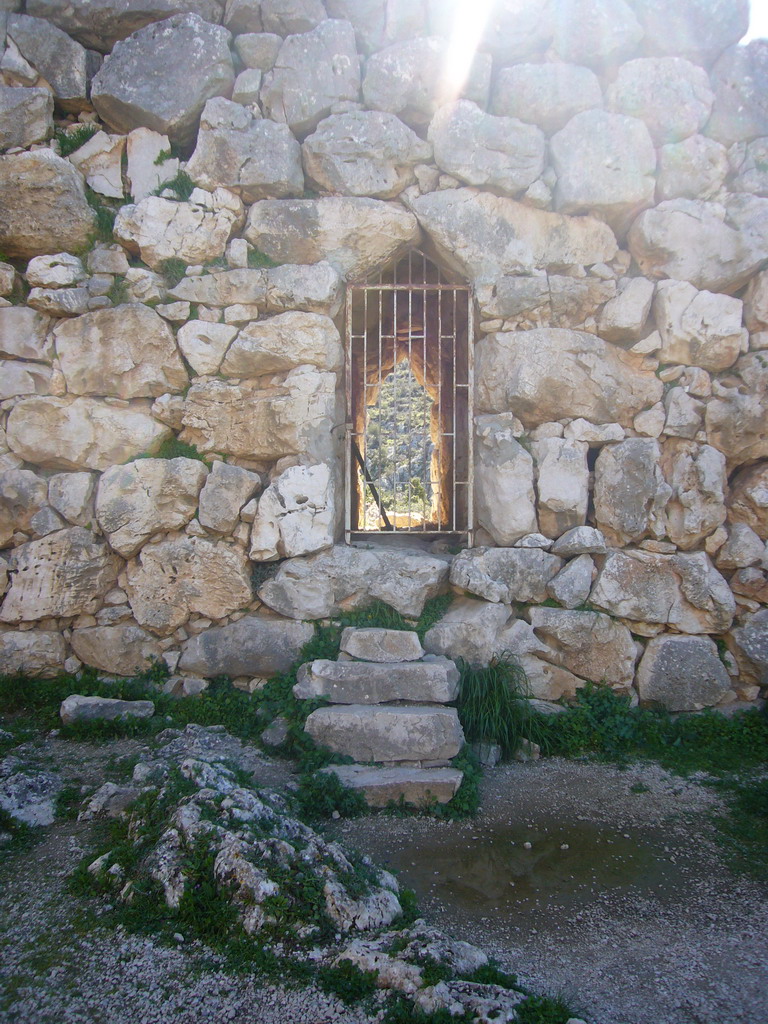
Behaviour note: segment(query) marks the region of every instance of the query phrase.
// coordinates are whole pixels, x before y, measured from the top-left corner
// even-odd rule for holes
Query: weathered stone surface
[[[264,200],[251,206],[244,235],[248,241],[275,261],[302,264],[327,260],[345,277],[359,278],[388,263],[396,256],[419,242],[420,234],[415,217],[399,205],[366,198],[328,197],[317,199],[291,200]]]
[[[768,361],[762,352],[751,352],[739,358],[734,368],[739,376],[729,380],[730,387],[721,389],[718,397],[710,400],[706,406],[705,425],[708,441],[725,454],[729,463],[740,464],[749,460],[768,457],[768,420],[765,415],[766,403],[768,399]]]
[[[236,35],[240,33],[260,33],[263,29],[259,0],[228,0],[224,13],[224,24]]]
[[[82,395],[112,396],[124,399],[140,397],[156,397],[164,393],[181,390],[188,382],[188,376],[176,347],[174,336],[165,321],[154,311],[141,304],[127,304],[62,321],[54,328],[55,346],[69,394]]]
[[[591,595],[592,603],[616,617],[642,622],[668,624],[683,632],[695,634],[725,632],[730,626],[735,609],[733,597],[724,578],[713,568],[705,553],[665,555],[636,551],[609,553]]]
[[[547,584],[547,591],[549,595],[565,608],[572,609],[577,608],[587,600],[596,571],[592,558],[587,554],[582,554],[568,562],[564,568]]]
[[[326,463],[309,466],[296,466],[286,469],[264,492],[260,498],[252,529],[249,556],[254,561],[270,561],[280,557],[294,557],[311,554],[332,546],[337,516],[335,497],[335,481],[330,467]]]
[[[742,470],[732,479],[728,515],[729,521],[744,523],[751,527],[763,540],[768,540],[768,462],[763,461]]]
[[[0,85],[0,151],[17,146],[24,148],[48,138],[53,133],[53,98],[48,90],[43,88],[23,88]]]
[[[62,473],[51,476],[48,482],[48,499],[52,507],[71,524],[85,527],[92,526],[94,522],[94,507],[93,499],[97,478],[95,474],[84,472],[80,473]]]
[[[450,579],[452,584],[487,600],[508,604],[512,602],[543,602],[547,598],[546,585],[563,566],[563,560],[538,548],[477,548],[460,552],[455,558],[451,567]]]
[[[153,419],[145,406],[119,406],[89,398],[68,399],[46,398],[21,399],[12,411],[8,421],[7,436],[9,447],[27,461],[51,469],[77,470],[84,469],[103,470],[144,453],[153,454],[170,435],[171,431]]]
[[[589,494],[589,470],[587,464],[588,445],[583,442],[555,437],[533,442],[533,453],[536,465],[538,501],[537,505],[539,528],[546,537],[558,537],[566,531],[585,523]]]
[[[151,668],[153,661],[161,659],[162,651],[158,639],[134,624],[121,624],[112,626],[96,626],[73,630],[71,640],[73,651],[83,663],[110,674],[132,676]]]
[[[528,123],[537,125],[550,135],[558,131],[576,114],[589,109],[602,106],[603,99],[600,84],[596,75],[588,68],[565,63],[544,63],[540,64],[520,64],[510,67],[502,67],[497,74],[492,95],[492,109],[494,114],[517,118]]]
[[[210,628],[184,644],[179,665],[180,671],[193,673],[211,678],[222,675],[233,677],[244,676],[268,677],[288,670],[296,660],[303,646],[312,638],[315,629],[309,624],[288,619],[270,618],[255,615],[248,615],[223,627]]]
[[[674,712],[698,711],[717,703],[730,690],[730,679],[724,664],[720,661],[716,644],[707,637],[670,636],[664,635],[650,639],[638,668],[637,679],[639,695],[642,702],[662,705],[666,710]]]
[[[660,354],[663,363],[680,363],[697,366],[716,372],[730,367],[747,346],[748,336],[746,329],[742,327],[743,304],[740,299],[707,291],[697,291],[689,282],[669,280],[658,283],[654,305],[656,324],[663,342]]]
[[[664,479],[659,464],[661,452],[657,441],[643,438],[630,438],[620,443],[602,448],[596,460],[594,498],[596,523],[610,545],[619,546],[650,536],[661,537],[665,532],[664,509],[673,491]]]
[[[427,631],[424,640],[425,650],[432,654],[445,656],[454,659],[461,658],[473,666],[485,666],[500,652],[497,637],[510,615],[509,606],[498,603],[488,603],[469,598],[456,597],[442,618]]]
[[[302,195],[304,188],[300,146],[286,125],[256,116],[247,108],[220,97],[208,101],[202,113],[196,148],[187,165],[187,172],[195,183],[211,192],[220,185],[236,193],[247,203],[266,198]]]
[[[765,545],[763,541],[751,527],[744,523],[733,523],[730,528],[728,538],[719,550],[716,557],[716,564],[719,569],[747,568],[762,562],[766,553]]]
[[[236,466],[217,461],[213,465],[199,496],[199,521],[205,528],[224,534],[231,533],[237,523],[240,511],[251,498],[261,490],[261,479],[258,474]]]
[[[724,52],[710,73],[715,97],[712,115],[706,129],[706,134],[727,146],[738,142],[768,135],[768,40],[757,39],[744,46],[734,46]]]
[[[198,496],[208,474],[208,468],[199,460],[184,458],[168,459],[140,459],[122,466],[115,466],[106,471],[100,479],[96,500],[96,517],[111,546],[126,558],[133,556],[152,535],[160,531],[180,529],[189,522],[197,509]]]
[[[338,422],[336,404],[336,374],[299,366],[288,373],[284,381],[265,388],[251,382],[232,384],[216,379],[193,384],[188,393],[184,412],[182,440],[194,444],[202,452],[215,451],[244,458],[274,460],[287,455],[303,455],[323,457],[335,451],[330,430]]]
[[[761,604],[768,604],[768,572],[753,567],[738,570],[732,575],[729,584],[734,594],[744,596]]]
[[[562,0],[557,6],[553,46],[557,54],[563,61],[597,67],[609,62],[619,62],[634,51],[636,46],[643,36],[643,32],[632,9],[622,0]]]
[[[387,47],[368,59],[362,88],[364,101],[368,107],[396,114],[402,121],[413,127],[422,127],[428,124],[439,107],[458,94],[484,107],[487,103],[490,84],[491,60],[489,53],[477,53],[466,71],[466,78],[460,82],[451,81],[450,73],[446,72],[448,41],[437,37],[421,37],[407,40]]]
[[[755,669],[759,679],[764,683],[768,680],[768,609],[762,609],[752,615],[748,616],[743,625],[733,631],[733,637],[738,649],[748,660]]]
[[[118,570],[118,560],[103,541],[96,539],[89,530],[79,527],[71,527],[19,546],[10,555],[11,584],[0,610],[0,621],[12,623],[41,619],[52,616],[65,616],[93,613],[101,607],[103,597],[114,585]]]
[[[326,18],[326,12],[321,0],[260,0],[260,10],[263,27],[265,32],[285,36],[291,33],[302,33],[310,31]]]
[[[69,725],[77,722],[100,721],[109,721],[131,717],[140,718],[153,717],[155,708],[154,703],[148,700],[124,700],[75,694],[66,698],[61,704],[60,715],[63,725]]]
[[[406,616],[419,616],[427,600],[445,592],[448,578],[448,564],[441,559],[418,552],[405,550],[364,550],[336,544],[331,551],[282,563],[277,575],[259,588],[259,597],[275,611],[293,618],[324,618],[337,614],[344,608],[362,607],[379,598]]]
[[[554,701],[564,698],[569,699],[575,696],[577,690],[586,684],[586,680],[561,667],[542,659],[551,651],[536,635],[532,626],[522,619],[510,619],[507,625],[500,630],[497,640],[498,649],[508,657],[512,658],[525,672],[531,697],[538,700]]]
[[[472,281],[485,278],[494,279],[503,274],[521,274],[552,265],[590,264],[611,261],[617,250],[615,238],[609,226],[589,217],[574,218],[529,207],[506,197],[499,197],[466,187],[430,193],[410,200],[409,205],[445,263]]]
[[[539,128],[514,118],[492,116],[467,99],[447,104],[438,109],[430,124],[428,136],[434,150],[434,160],[439,168],[471,185],[484,186],[514,195],[526,188],[540,176],[544,167],[545,139]]]
[[[587,110],[575,115],[549,142],[557,181],[555,196],[558,209],[566,213],[595,211],[619,225],[636,211],[654,203],[656,155],[652,139],[644,123],[636,118],[600,110]]]
[[[57,253],[65,249],[85,249],[95,226],[95,214],[87,202],[82,178],[72,165],[47,149],[37,150],[0,157],[0,247],[8,256],[26,259],[45,253]]]
[[[280,312],[286,310],[298,310],[306,312],[321,313],[334,317],[339,312],[343,299],[342,280],[337,270],[328,262],[322,261],[316,265],[306,266],[288,264],[266,270],[266,296],[267,310],[271,312]]]
[[[48,332],[51,321],[49,317],[23,306],[0,307],[0,355],[14,359],[29,360],[50,363],[54,355],[52,339]]]
[[[347,21],[331,19],[322,22],[310,31],[288,36],[281,46],[272,69],[265,74],[260,99],[265,113],[271,120],[287,124],[292,131],[301,135],[312,131],[324,117],[328,116],[337,103],[357,100],[360,88],[360,69],[352,26]]]
[[[710,115],[714,98],[706,71],[686,60],[676,57],[653,57],[632,60],[621,66],[616,78],[607,91],[607,103],[612,110],[644,121],[652,137],[657,144],[677,142],[698,132],[706,123]]]
[[[88,311],[90,298],[87,288],[83,287],[76,288],[53,288],[49,289],[35,288],[31,290],[27,299],[28,305],[37,310],[53,317],[64,317],[80,315]]]
[[[12,755],[2,763],[2,775],[0,775],[0,809],[14,822],[29,826],[47,826],[52,824],[56,817],[56,801],[63,784],[61,777],[55,772],[43,770],[36,766],[30,770],[17,770],[21,762]],[[7,825],[3,832],[8,835]]]
[[[43,255],[35,257],[29,261],[25,274],[27,281],[32,287],[61,288],[78,284],[87,276],[81,260],[77,257],[65,252],[52,255]]]
[[[347,627],[342,632],[340,644],[341,650],[354,658],[364,661],[379,663],[407,662],[416,661],[423,657],[424,652],[417,634],[411,631],[376,628]]]
[[[98,66],[99,60],[95,54],[90,54],[78,43],[57,27],[42,19],[22,14],[11,14],[8,18],[7,27],[8,37],[17,48],[19,53],[50,87],[57,103],[63,110],[78,112],[89,107],[87,98],[92,75]]]
[[[217,620],[250,603],[251,593],[249,569],[245,556],[240,549],[227,544],[181,535],[143,548],[137,558],[128,563],[126,588],[133,613],[139,624],[162,636],[170,634],[194,613]]]
[[[348,661],[315,660],[300,667],[292,693],[298,699],[324,699],[333,704],[356,704],[375,705],[396,702],[443,704],[456,700],[459,690],[459,673],[453,662],[445,657],[423,662],[404,662],[396,661],[383,664]]]
[[[193,13],[174,15],[166,20],[141,28],[128,38],[117,43],[92,82],[92,101],[99,115],[113,130],[125,134],[138,127],[145,127],[169,136],[172,141],[184,146],[193,139],[199,116],[209,98],[229,94],[234,83],[234,71],[229,47],[230,33],[219,25],[213,25]],[[179,62],[179,54],[184,54],[183,63]]]
[[[712,446],[683,440],[667,442],[664,447],[661,464],[666,479],[672,490],[665,512],[666,520],[666,532],[670,540],[684,551],[693,548],[725,521],[724,499],[727,482],[725,456]]]
[[[672,437],[695,438],[701,428],[704,409],[703,403],[694,398],[681,387],[674,387],[665,395],[664,404],[667,413],[663,432]]]
[[[463,743],[463,733],[455,708],[412,706],[399,706],[387,707],[364,705],[348,705],[315,710],[306,720],[305,731],[318,743],[359,762],[394,761],[447,760],[457,755]]]
[[[583,417],[594,423],[617,422],[631,427],[633,415],[662,398],[663,386],[643,358],[617,348],[590,334],[553,328],[488,335],[476,344],[476,402],[480,411],[511,410],[528,428],[567,415]]]
[[[111,198],[123,199],[124,193],[122,175],[122,160],[125,147],[125,137],[121,135],[110,135],[100,130],[69,156],[70,161],[84,177],[88,186],[94,191]]]
[[[724,183],[728,170],[728,151],[719,143],[702,135],[693,135],[683,141],[662,146],[659,151],[659,157],[656,194],[659,201],[681,198],[709,200],[716,197]]]
[[[634,0],[633,7],[645,34],[643,44],[648,53],[683,57],[697,64],[709,66],[727,46],[737,43],[747,31],[749,20],[749,0],[680,0],[673,6],[662,0]]]
[[[50,392],[52,371],[50,367],[35,363],[0,359],[0,401],[19,396],[28,395],[46,395]]]
[[[9,630],[0,633],[0,657],[5,675],[17,673],[46,678],[54,677],[62,671],[66,655],[66,645],[60,634],[52,631],[28,630],[21,631]]]
[[[269,319],[249,324],[241,330],[224,357],[221,369],[222,375],[241,378],[254,377],[271,373],[284,372],[301,365],[310,364],[322,370],[339,371],[343,363],[343,351],[340,334],[330,317],[312,313],[286,312]]]
[[[210,375],[217,374],[227,349],[238,333],[237,327],[233,325],[199,320],[190,320],[181,326],[177,333],[177,342],[185,358],[195,372],[200,375]]]
[[[170,141],[168,136],[140,126],[129,133],[126,141],[127,163],[127,177],[130,184],[130,193],[135,204],[151,195],[167,181],[173,179],[179,171],[179,159],[167,155],[170,151]]]
[[[636,652],[630,630],[605,615],[589,611],[580,611],[545,608],[530,608],[531,623],[537,636],[545,642],[547,649],[541,657],[583,678],[624,690],[632,686]]]
[[[413,166],[430,160],[432,148],[393,114],[380,111],[352,111],[325,118],[301,146],[305,173],[314,184],[330,192],[390,200],[415,181]]]
[[[538,529],[533,482],[533,458],[515,438],[512,421],[514,417],[508,414],[478,416],[475,420],[475,512],[478,524],[488,532],[500,546],[509,546],[522,537]]]
[[[728,153],[729,163],[735,174],[730,188],[734,191],[741,191],[764,197],[768,196],[768,138],[762,137],[747,143],[739,143],[730,148]]]
[[[619,283],[617,294],[607,302],[600,313],[598,324],[598,330],[601,337],[608,341],[620,344],[634,342],[642,337],[650,310],[654,292],[654,284],[642,276],[635,278],[622,278]]]
[[[490,6],[487,20],[484,27],[480,48],[489,51],[499,65],[514,64],[543,53],[551,41],[553,30],[554,4],[549,0],[503,0]],[[430,22],[433,31],[439,30],[442,35],[450,36],[453,30],[455,14],[452,8],[437,1],[429,4]],[[475,10],[466,10],[460,31],[466,28],[472,35],[476,30]]]
[[[593,527],[579,526],[568,531],[555,541],[552,547],[552,553],[564,558],[569,558],[587,553],[605,554],[607,549],[605,539],[602,533]]]
[[[449,802],[458,790],[464,773],[452,768],[423,768],[401,767],[375,768],[363,765],[335,765],[321,770],[334,774],[345,787],[362,792],[369,807],[385,807],[391,802],[397,804],[401,802],[419,807]]]
[[[115,237],[131,251],[140,253],[141,258],[151,267],[157,270],[166,259],[180,259],[187,263],[203,263],[223,255],[227,242],[235,230],[242,226],[244,214],[242,203],[234,194],[224,189],[216,189],[212,194],[196,188],[189,202],[179,202],[151,195],[134,205],[123,206],[117,216],[114,229]]]
[[[7,545],[16,531],[26,531],[30,529],[31,520],[47,503],[47,483],[30,470],[10,469],[0,472],[0,547]]]

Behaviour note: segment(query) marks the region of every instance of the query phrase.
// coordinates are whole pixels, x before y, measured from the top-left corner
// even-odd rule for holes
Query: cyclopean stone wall
[[[427,649],[483,663],[504,650],[517,654],[540,698],[570,697],[588,678],[677,710],[757,700],[768,673],[768,41],[737,45],[748,25],[746,0],[498,0],[460,89],[450,82],[449,5],[442,0],[130,0],[4,0],[0,14],[0,296],[0,658],[3,669],[47,674],[84,665],[130,674],[163,657],[182,676],[232,675],[242,686],[288,667],[318,620],[378,597],[415,616],[428,598],[453,587],[457,596],[447,616],[427,635]],[[440,548],[346,548],[340,541],[344,356],[340,333],[345,282],[376,271],[416,245],[471,284],[476,299],[476,548],[452,556]],[[66,157],[53,133],[78,121],[99,129]],[[108,239],[93,243],[102,205],[119,211]],[[176,437],[209,459],[158,457]],[[190,195],[166,186],[182,169],[196,186]]]

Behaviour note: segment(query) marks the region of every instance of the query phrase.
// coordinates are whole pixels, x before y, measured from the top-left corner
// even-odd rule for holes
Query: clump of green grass
[[[169,460],[182,457],[184,458],[193,459],[209,464],[209,459],[197,449],[195,445],[184,442],[180,440],[176,437],[172,437],[163,442],[155,453],[143,453],[136,457],[140,459],[146,458],[165,459]]]
[[[566,1024],[573,1015],[563,1000],[558,997],[530,995],[516,1006],[516,1021],[520,1024]]]
[[[158,269],[160,274],[168,288],[175,288],[186,275],[187,265],[183,260],[177,257],[170,257],[160,263]]]
[[[179,170],[173,178],[167,180],[160,184],[153,194],[160,195],[167,190],[173,192],[179,201],[187,201],[196,186],[186,171]]]
[[[336,966],[325,966],[320,968],[317,973],[317,984],[324,991],[337,996],[347,1005],[351,1005],[371,997],[377,989],[378,971],[364,971],[348,960],[343,960]]]
[[[107,297],[111,302],[115,306],[131,302],[131,298],[125,277],[118,275],[114,279],[107,293]]]
[[[341,817],[358,817],[368,812],[368,806],[364,797],[361,793],[344,786],[335,773],[322,773],[306,774],[301,777],[298,789],[295,794],[303,820],[310,821],[331,818],[335,811]]]
[[[460,673],[460,690],[457,707],[466,738],[471,742],[499,744],[504,758],[513,757],[523,740],[538,742],[540,734],[540,716],[533,711],[527,697],[527,678],[523,669],[507,657],[493,658],[488,666],[474,667],[461,659],[457,662]]]
[[[247,261],[248,267],[253,269],[268,268],[273,268],[280,265],[266,254],[255,248],[249,248]]]
[[[95,226],[92,235],[92,243],[99,242],[109,242],[113,241],[114,224],[120,203],[114,205],[107,199],[86,186],[85,190],[87,202],[95,214]]]
[[[63,157],[67,157],[80,148],[96,134],[99,130],[98,126],[91,124],[78,124],[70,129],[56,128],[54,132],[54,138],[58,142],[60,155]]]

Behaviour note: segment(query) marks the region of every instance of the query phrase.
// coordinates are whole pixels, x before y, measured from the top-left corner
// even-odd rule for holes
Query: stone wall
[[[587,0],[498,0],[486,27],[463,23],[455,38],[444,0],[152,0],[140,3],[4,0],[0,18],[0,493],[0,657],[4,669],[51,675],[63,665],[130,674],[161,657],[187,675],[229,674],[243,683],[285,669],[312,631],[309,622],[380,597],[409,616],[450,586],[458,595],[447,616],[427,637],[427,649],[480,662],[509,650],[525,665],[537,697],[571,696],[588,678],[678,710],[757,699],[768,677],[768,42],[737,46],[748,25],[747,0]],[[347,548],[339,542],[343,490],[343,289],[417,246],[472,286],[477,310],[475,423],[477,546],[452,557],[442,549]],[[455,42],[481,36],[458,81]]]

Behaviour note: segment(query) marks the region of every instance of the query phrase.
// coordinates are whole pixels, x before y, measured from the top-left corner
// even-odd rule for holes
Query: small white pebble
[[[531,842],[527,841],[523,844],[524,849],[528,849],[527,850],[532,848],[532,846]]]

